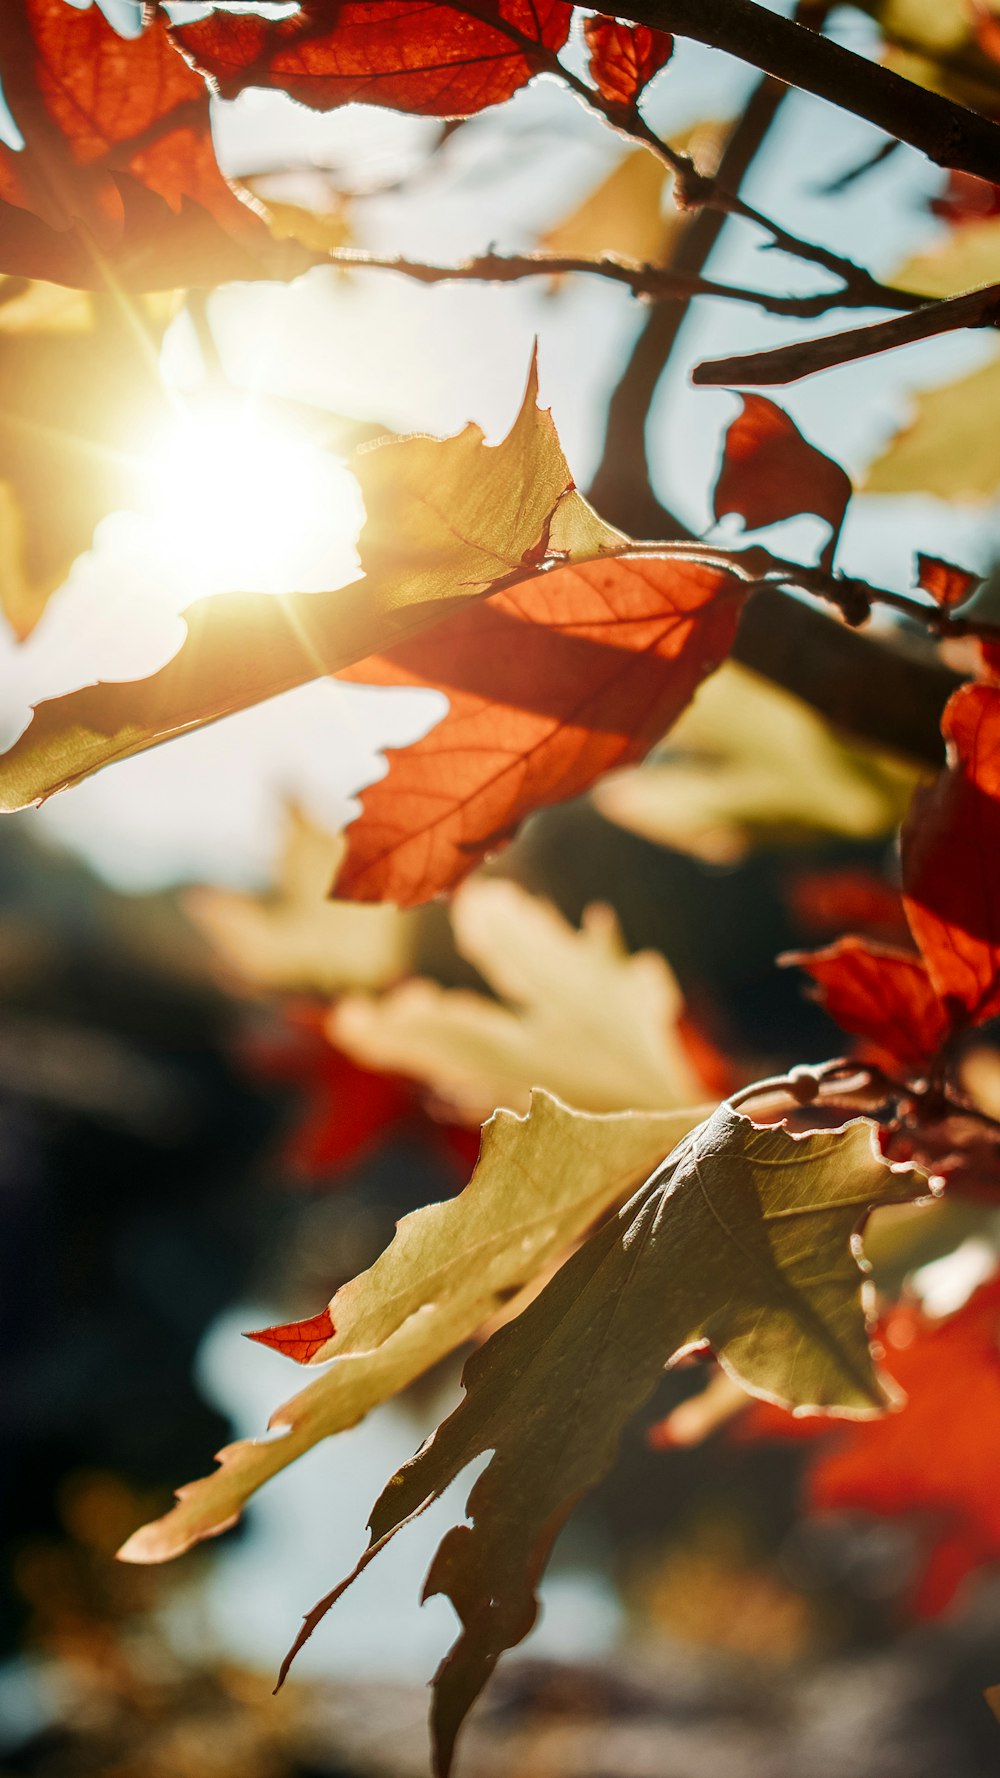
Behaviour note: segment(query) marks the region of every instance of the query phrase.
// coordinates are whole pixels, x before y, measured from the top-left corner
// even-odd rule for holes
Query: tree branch
[[[775,315],[809,319],[827,312],[831,307],[868,306],[868,300],[855,298],[846,289],[803,296],[789,296],[724,284],[672,268],[626,262],[609,255],[593,258],[532,252],[518,255],[484,254],[449,267],[400,257],[382,256],[353,248],[334,249],[327,255],[329,263],[349,269],[382,269],[428,285],[461,281],[496,283],[516,282],[534,276],[595,275],[623,285],[635,295],[661,301],[688,300],[699,295],[757,305]],[[895,307],[906,311],[922,300],[902,290],[886,292]]]
[[[935,659],[925,659],[849,628],[775,586],[762,587],[746,602],[732,656],[798,697],[834,725],[857,738],[937,768],[944,762],[944,746],[940,732],[940,717],[950,695],[963,680]]]
[[[688,536],[687,527],[657,500],[650,485],[645,438],[646,423],[655,392],[676,344],[688,310],[688,298],[652,306],[610,401],[601,462],[591,483],[590,498],[603,515],[635,536],[658,531],[665,535]],[[717,172],[720,179],[736,192],[766,137],[787,89],[767,77],[757,84],[725,147]],[[670,252],[669,269],[677,276],[700,277],[726,225],[726,211],[701,208],[691,213]]]
[[[732,55],[786,83],[820,97],[917,149],[940,167],[963,171],[992,182],[1000,182],[1000,125],[912,81],[751,0],[623,0],[615,4],[617,16],[697,41]]]
[[[704,386],[733,385],[769,386],[782,385],[825,370],[961,328],[1000,326],[1000,283],[936,302],[926,303],[911,312],[886,321],[772,349],[698,364],[692,372],[693,383]]]

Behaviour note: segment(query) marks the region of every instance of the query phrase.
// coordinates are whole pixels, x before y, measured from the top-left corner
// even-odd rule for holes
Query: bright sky
[[[232,382],[399,429],[448,434],[474,418],[496,439],[516,412],[534,339],[538,337],[542,399],[551,403],[574,474],[585,487],[599,456],[604,410],[641,316],[627,292],[579,279],[552,295],[541,280],[513,286],[420,288],[383,272],[344,275],[320,269],[288,286],[234,286],[211,299],[212,327]],[[145,511],[109,517],[28,643],[0,647],[4,738],[22,728],[30,702],[100,677],[127,678],[153,668],[171,655],[181,634],[176,612],[203,591],[334,587],[353,575],[359,505],[342,467],[244,403],[156,444]],[[281,799],[293,793],[323,819],[343,819],[349,794],[379,773],[378,744],[413,738],[441,706],[434,695],[415,702],[321,683],[116,767],[23,818],[80,850],[123,887],[202,878],[258,880],[275,854]],[[624,151],[617,138],[556,82],[544,80],[463,128],[419,181],[355,203],[352,220],[360,246],[446,261],[491,247],[522,248],[572,208]],[[837,200],[817,195],[824,178],[864,157],[880,138],[864,123],[837,119],[834,157],[826,108],[795,96],[746,195],[800,233],[828,240],[886,274],[935,233],[924,206],[940,177],[908,151]],[[221,160],[234,171],[284,164],[334,166],[343,185],[362,191],[415,163],[436,125],[358,106],[319,116],[278,95],[253,92],[215,111]],[[687,384],[691,362],[793,336],[795,326],[729,304],[703,303],[651,414],[650,439],[660,492],[703,529],[721,431],[734,410],[733,397]],[[995,348],[966,334],[837,371],[780,394],[808,436],[858,471],[903,418],[910,390],[960,374]],[[983,569],[997,543],[997,515],[914,501],[856,500],[840,556],[843,566],[900,587],[909,584],[912,553],[922,547]],[[650,121],[668,133],[734,111],[749,85],[745,68],[683,43],[650,98]],[[752,231],[731,225],[712,274],[748,282],[811,279],[809,270],[754,252]],[[185,320],[168,335],[164,365],[175,386],[197,381],[200,364]],[[845,10],[839,28],[851,47],[870,48],[868,24]],[[782,544],[809,548],[812,521],[801,521]]]

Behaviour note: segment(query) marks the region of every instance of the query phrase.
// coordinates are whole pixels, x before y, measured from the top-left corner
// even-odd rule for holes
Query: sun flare
[[[248,399],[228,402],[179,403],[167,425],[142,453],[145,504],[158,529],[160,547],[190,585],[192,597],[214,590],[241,590],[279,593],[332,588],[355,577],[359,566],[356,545],[364,515],[359,486],[342,461],[305,434]]]

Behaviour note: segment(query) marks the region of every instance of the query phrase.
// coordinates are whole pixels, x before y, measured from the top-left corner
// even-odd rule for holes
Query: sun
[[[168,424],[142,450],[143,505],[153,520],[162,557],[182,576],[192,598],[210,591],[314,592],[341,585],[358,576],[359,564],[356,545],[365,514],[358,484],[342,462],[260,398],[235,394],[228,398],[176,398]]]

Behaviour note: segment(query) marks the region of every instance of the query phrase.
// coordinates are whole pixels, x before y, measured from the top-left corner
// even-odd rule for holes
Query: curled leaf
[[[704,1114],[704,1110],[595,1116],[571,1110],[538,1091],[525,1118],[498,1111],[484,1127],[480,1157],[470,1182],[457,1198],[413,1212],[399,1223],[393,1240],[373,1267],[338,1290],[328,1308],[335,1331],[307,1362],[338,1361],[271,1416],[270,1428],[285,1435],[269,1440],[244,1440],[221,1451],[213,1474],[182,1487],[174,1510],[134,1533],[119,1553],[123,1560],[142,1563],[165,1561],[233,1524],[255,1490],[322,1439],[350,1427],[469,1338],[521,1287],[567,1250],[594,1222],[615,1206]]]
[[[872,1363],[852,1235],[873,1203],[906,1202],[925,1191],[924,1181],[908,1169],[891,1170],[875,1155],[871,1127],[862,1123],[795,1139],[779,1128],[761,1129],[725,1104],[684,1141],[615,1218],[576,1252],[519,1317],[492,1337],[465,1365],[463,1402],[385,1488],[370,1516],[370,1543],[353,1574],[311,1612],[282,1671],[330,1606],[404,1525],[413,1522],[477,1456],[492,1453],[467,1499],[468,1522],[448,1531],[431,1565],[423,1595],[447,1594],[461,1620],[461,1635],[435,1675],[432,1726],[436,1772],[448,1778],[459,1728],[502,1653],[529,1633],[537,1613],[535,1591],[556,1536],[575,1503],[611,1468],[623,1426],[649,1397],[666,1361],[693,1344],[709,1342],[728,1371],[757,1395],[795,1405],[877,1413],[885,1399]]]

